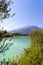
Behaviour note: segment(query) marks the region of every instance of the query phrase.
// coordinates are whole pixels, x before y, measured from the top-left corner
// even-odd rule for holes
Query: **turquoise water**
[[[7,61],[8,58],[13,59],[11,58],[16,58],[21,56],[22,53],[23,55],[24,49],[24,48],[28,48],[30,45],[30,38],[26,36],[15,36],[17,37],[10,38],[4,38],[2,42],[0,44],[2,44],[4,40],[5,40],[5,44],[10,43],[8,44],[12,43],[12,44],[9,48],[9,50],[6,50],[5,53],[0,53],[0,60],[4,59],[4,57]],[[4,39],[8,39],[6,40]]]

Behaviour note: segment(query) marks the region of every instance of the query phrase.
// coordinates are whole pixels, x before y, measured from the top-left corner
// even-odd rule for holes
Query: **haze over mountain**
[[[22,27],[15,30],[12,30],[8,32],[11,33],[16,33],[23,34],[27,34],[31,32],[32,30],[36,30],[41,29],[37,26],[32,25],[28,25],[23,27]]]

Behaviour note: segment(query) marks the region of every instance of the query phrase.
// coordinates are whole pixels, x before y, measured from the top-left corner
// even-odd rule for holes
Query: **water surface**
[[[30,38],[26,36],[15,36],[17,37],[10,38],[4,38],[2,42],[1,42],[2,44],[4,40],[5,40],[5,43],[10,43],[8,44],[12,43],[12,44],[9,48],[9,50],[6,50],[4,54],[2,53],[0,53],[0,60],[1,60],[5,58],[6,59],[11,58],[9,59],[20,57],[21,53],[22,55],[24,51],[24,48],[28,48],[30,45]],[[8,40],[6,40],[4,39],[7,39]]]

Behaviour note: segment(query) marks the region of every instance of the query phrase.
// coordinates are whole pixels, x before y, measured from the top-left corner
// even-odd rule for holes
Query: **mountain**
[[[9,33],[14,33],[25,34],[29,34],[32,30],[36,30],[41,29],[37,26],[32,25],[28,25],[23,27],[22,27],[18,29],[9,31]]]

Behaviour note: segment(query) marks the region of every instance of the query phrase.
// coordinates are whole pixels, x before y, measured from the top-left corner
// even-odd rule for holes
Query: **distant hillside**
[[[18,29],[9,31],[9,33],[16,33],[23,34],[27,34],[31,32],[33,30],[37,30],[41,28],[38,27],[33,25],[29,25]]]

